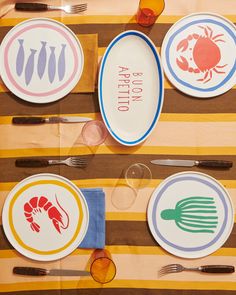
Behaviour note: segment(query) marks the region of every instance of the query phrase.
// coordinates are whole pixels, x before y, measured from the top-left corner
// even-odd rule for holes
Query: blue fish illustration
[[[58,71],[59,81],[63,80],[63,79],[65,75],[65,50],[66,44],[62,44],[62,47],[58,62]]]
[[[42,46],[40,52],[39,52],[37,68],[38,75],[40,79],[43,77],[45,71],[46,65],[47,56],[46,47],[47,42],[43,41],[41,41]]]
[[[56,70],[56,62],[55,51],[55,47],[51,46],[50,47],[51,53],[49,59],[48,70],[48,74],[50,83],[52,83],[54,81]]]
[[[18,76],[22,76],[21,75],[23,71],[25,56],[25,54],[23,44],[24,40],[22,39],[18,39],[19,45],[19,47],[16,60],[16,71]]]
[[[31,53],[27,61],[27,63],[25,69],[25,79],[26,85],[30,85],[29,84],[32,78],[34,70],[34,65],[35,53],[38,51],[34,49],[30,49]]]

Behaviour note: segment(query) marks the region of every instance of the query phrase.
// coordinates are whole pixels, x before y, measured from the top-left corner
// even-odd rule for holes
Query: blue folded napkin
[[[94,189],[81,189],[81,191],[86,199],[89,211],[89,223],[87,232],[83,240],[79,246],[79,248],[90,248],[101,249],[105,247],[105,195],[102,189],[98,188]]]

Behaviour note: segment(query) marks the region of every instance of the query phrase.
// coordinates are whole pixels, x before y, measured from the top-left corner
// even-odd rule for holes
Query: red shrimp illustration
[[[38,213],[42,212],[42,210],[46,211],[48,213],[48,217],[51,219],[54,226],[57,231],[61,234],[61,229],[65,229],[68,228],[69,224],[69,217],[66,211],[62,208],[57,199],[57,196],[55,196],[57,204],[62,211],[63,211],[66,216],[67,220],[67,224],[65,225],[63,221],[62,215],[56,207],[44,196],[38,197],[36,196],[32,198],[28,202],[24,204],[24,214],[26,218],[26,219],[30,224],[31,229],[36,232],[40,232],[40,225],[35,222],[33,216],[34,215]]]
[[[191,51],[192,49],[192,57],[189,59],[194,61],[196,67],[190,67],[188,59],[181,54],[180,59],[176,58],[176,62],[179,68],[184,71],[187,71],[193,74],[204,73],[203,77],[197,80],[202,82],[206,83],[212,79],[213,73],[222,74],[226,72],[219,70],[223,68],[228,64],[222,65],[219,64],[221,59],[221,54],[219,46],[215,43],[220,42],[226,42],[222,39],[219,38],[224,36],[220,34],[213,36],[213,30],[208,26],[204,27],[202,26],[198,26],[204,30],[204,34],[200,35],[195,33],[188,35],[186,39],[181,40],[177,46],[177,51],[185,52],[186,50]],[[191,47],[188,49],[189,45]]]

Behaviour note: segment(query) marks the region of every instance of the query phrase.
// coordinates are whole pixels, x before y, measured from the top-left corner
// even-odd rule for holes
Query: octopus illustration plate
[[[86,201],[82,193],[74,184],[64,177],[52,174],[36,174],[25,179],[16,185],[9,194],[4,204],[2,217],[4,231],[9,241],[14,248],[22,254],[32,259],[42,261],[47,261],[59,259],[69,254],[79,246],[83,239],[87,231],[89,218],[89,214]]]
[[[231,53],[236,51],[236,26],[227,19],[217,14],[203,13],[198,13],[186,16],[174,24],[166,34],[162,46],[161,53],[164,71],[171,83],[181,91],[189,95],[197,97],[213,97],[224,93],[233,87],[236,83],[236,55]]]
[[[211,254],[222,246],[230,235],[234,222],[234,210],[229,195],[222,185],[213,178],[204,173],[190,172],[177,173],[164,180],[156,189],[151,197],[148,207],[148,221],[151,232],[157,242],[167,251],[177,256],[187,258],[199,258]]]
[[[80,42],[74,33],[67,27],[63,24],[54,20],[45,18],[35,18],[20,23],[11,29],[7,34],[1,43],[0,60],[1,78],[10,91],[20,98],[27,101],[35,103],[47,103],[55,101],[63,97],[71,91],[78,82],[81,76],[84,62],[83,51]]]

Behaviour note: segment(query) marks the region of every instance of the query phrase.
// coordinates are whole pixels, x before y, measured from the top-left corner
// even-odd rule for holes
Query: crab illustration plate
[[[148,207],[148,223],[152,234],[157,242],[167,251],[177,256],[187,258],[199,258],[211,254],[222,246],[230,235],[234,222],[234,210],[229,195],[222,185],[213,178],[205,174],[190,171],[174,174],[166,179],[156,188],[151,197]]]
[[[186,94],[197,97],[213,97],[224,93],[233,87],[236,83],[236,55],[231,53],[236,51],[236,26],[227,19],[217,14],[203,13],[199,13],[186,16],[174,24],[167,33],[164,39],[162,46],[161,53],[164,71],[167,77],[173,85]]]
[[[83,239],[87,231],[89,218],[89,214],[86,201],[80,190],[71,182],[67,179],[58,175],[52,174],[43,174],[45,173],[31,176],[23,180],[14,187],[9,194],[5,202],[2,215],[4,231],[9,241],[15,249],[25,256],[35,260],[43,261],[47,261],[59,259],[69,254],[79,246]]]
[[[55,101],[63,97],[71,91],[79,81],[82,73],[84,62],[83,51],[80,43],[77,37],[70,29],[60,22],[51,19],[43,18],[34,18],[20,23],[11,29],[6,35],[1,43],[0,60],[1,78],[10,91],[20,98],[27,101],[35,103],[47,103]]]

